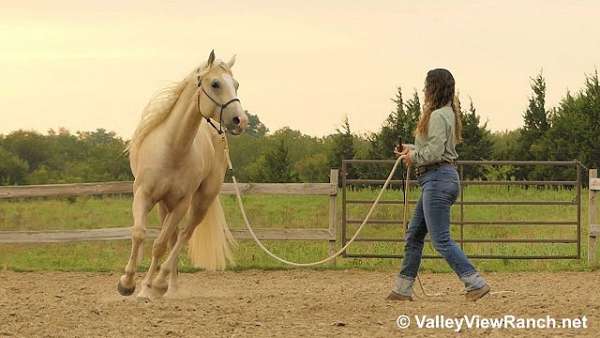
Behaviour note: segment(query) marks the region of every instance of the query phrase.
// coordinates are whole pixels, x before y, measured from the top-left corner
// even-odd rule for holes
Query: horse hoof
[[[129,288],[123,287],[120,281],[119,282],[117,286],[117,289],[120,295],[125,296],[129,296],[133,294],[135,290],[135,284],[133,287]]]

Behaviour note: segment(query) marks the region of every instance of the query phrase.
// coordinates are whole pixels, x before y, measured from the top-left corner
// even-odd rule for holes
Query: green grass
[[[86,229],[109,227],[126,227],[131,225],[131,199],[128,195],[102,198],[92,197],[72,199],[44,199],[9,201],[0,201],[0,231],[15,230]],[[0,268],[16,270],[109,271],[122,271],[129,254],[130,241],[108,241],[34,245],[0,245]],[[251,221],[256,228],[326,228],[328,220],[328,197],[271,195],[267,196],[246,196],[244,200]],[[576,206],[464,206],[464,220],[548,220],[576,220]],[[549,225],[545,226],[519,225],[464,225],[463,232],[464,239],[540,239],[577,238],[576,225]],[[468,201],[502,200],[506,201],[517,200],[569,201],[575,198],[575,190],[531,189],[481,186],[465,188],[464,199]],[[464,247],[467,254],[520,255],[573,255],[577,253],[575,244],[562,244],[466,243]],[[589,270],[585,260],[528,260],[482,259],[474,262],[481,271],[534,271]],[[327,243],[322,241],[266,241],[267,246],[287,259],[304,262],[319,260],[327,255]],[[264,269],[280,269],[286,267],[267,256],[251,241],[241,241],[236,251],[237,269],[259,268]],[[396,269],[399,264],[399,259],[373,259],[339,259],[337,268]],[[375,242],[360,242],[350,248],[349,253],[402,254],[403,243]],[[381,225],[369,224],[361,234],[361,238],[402,238],[404,233],[401,224]],[[243,222],[233,196],[222,196],[229,224],[233,228],[243,228]],[[371,219],[402,219],[402,207],[380,205]],[[587,191],[582,191],[582,258],[587,257]],[[442,259],[425,259],[423,270],[446,272],[451,270]],[[362,219],[370,205],[350,205],[347,218]],[[348,199],[374,199],[377,190],[348,191]],[[384,199],[402,199],[401,192],[390,190],[384,194]],[[461,226],[453,225],[452,232],[455,239],[461,238]],[[158,226],[157,212],[151,212],[150,226]],[[460,206],[454,206],[452,211],[454,220],[460,219]],[[193,271],[186,259],[182,258],[181,266],[184,271]],[[347,229],[347,237],[351,237],[357,226],[353,225]],[[417,199],[419,191],[414,190],[409,193],[411,199]],[[425,254],[434,254],[430,244],[426,244]],[[146,242],[146,254],[150,253],[151,241]],[[144,270],[149,262],[147,257],[139,270]],[[337,213],[341,216],[341,203]]]

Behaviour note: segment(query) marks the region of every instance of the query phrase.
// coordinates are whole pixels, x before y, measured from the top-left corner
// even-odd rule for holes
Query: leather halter
[[[229,105],[234,102],[241,102],[237,96],[222,104],[217,101],[212,97],[207,92],[202,85],[202,78],[198,77],[197,87],[201,89],[204,94],[217,106],[220,108],[219,117],[219,127],[217,128],[213,123],[211,118],[206,116],[201,112],[200,107],[200,98],[201,94],[198,94],[197,99],[197,104],[199,113],[203,116],[212,127],[217,131],[219,135],[222,135],[224,132],[222,128],[223,122],[222,120],[223,116],[223,110]]]

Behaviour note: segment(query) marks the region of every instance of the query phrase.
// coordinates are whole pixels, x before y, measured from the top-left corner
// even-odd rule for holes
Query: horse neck
[[[181,153],[187,153],[191,147],[203,118],[198,108],[195,95],[196,89],[195,85],[188,84],[181,94],[170,115],[166,122],[167,124],[168,134],[171,138],[171,144],[174,152]]]

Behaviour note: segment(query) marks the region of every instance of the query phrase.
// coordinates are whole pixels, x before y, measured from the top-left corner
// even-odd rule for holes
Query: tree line
[[[247,182],[324,182],[329,180],[329,168],[340,168],[342,159],[394,159],[393,149],[399,138],[408,143],[414,143],[414,131],[421,112],[421,101],[415,89],[406,100],[401,87],[397,89],[393,98],[394,108],[376,132],[361,134],[353,132],[347,116],[332,134],[322,137],[314,137],[288,127],[271,132],[256,114],[249,114],[250,126],[247,132],[238,137],[230,137],[230,151],[238,179]],[[457,96],[457,103],[462,113],[463,141],[457,148],[461,160],[578,160],[588,167],[598,168],[600,164],[600,87],[598,71],[586,76],[581,89],[575,92],[568,91],[555,108],[546,105],[546,80],[541,72],[531,79],[531,92],[523,114],[523,127],[510,131],[492,132],[488,129],[487,122],[482,120],[472,99],[465,105]],[[116,181],[132,179],[127,156],[123,151],[126,145],[126,140],[109,131],[102,129],[90,132],[70,132],[64,128],[43,133],[21,130],[0,136],[0,185],[7,185]],[[466,166],[463,175],[471,179],[563,179],[568,176],[573,177],[573,170],[540,166],[508,166],[486,167]],[[358,178],[383,178],[390,166],[353,165],[348,167],[349,175]]]

